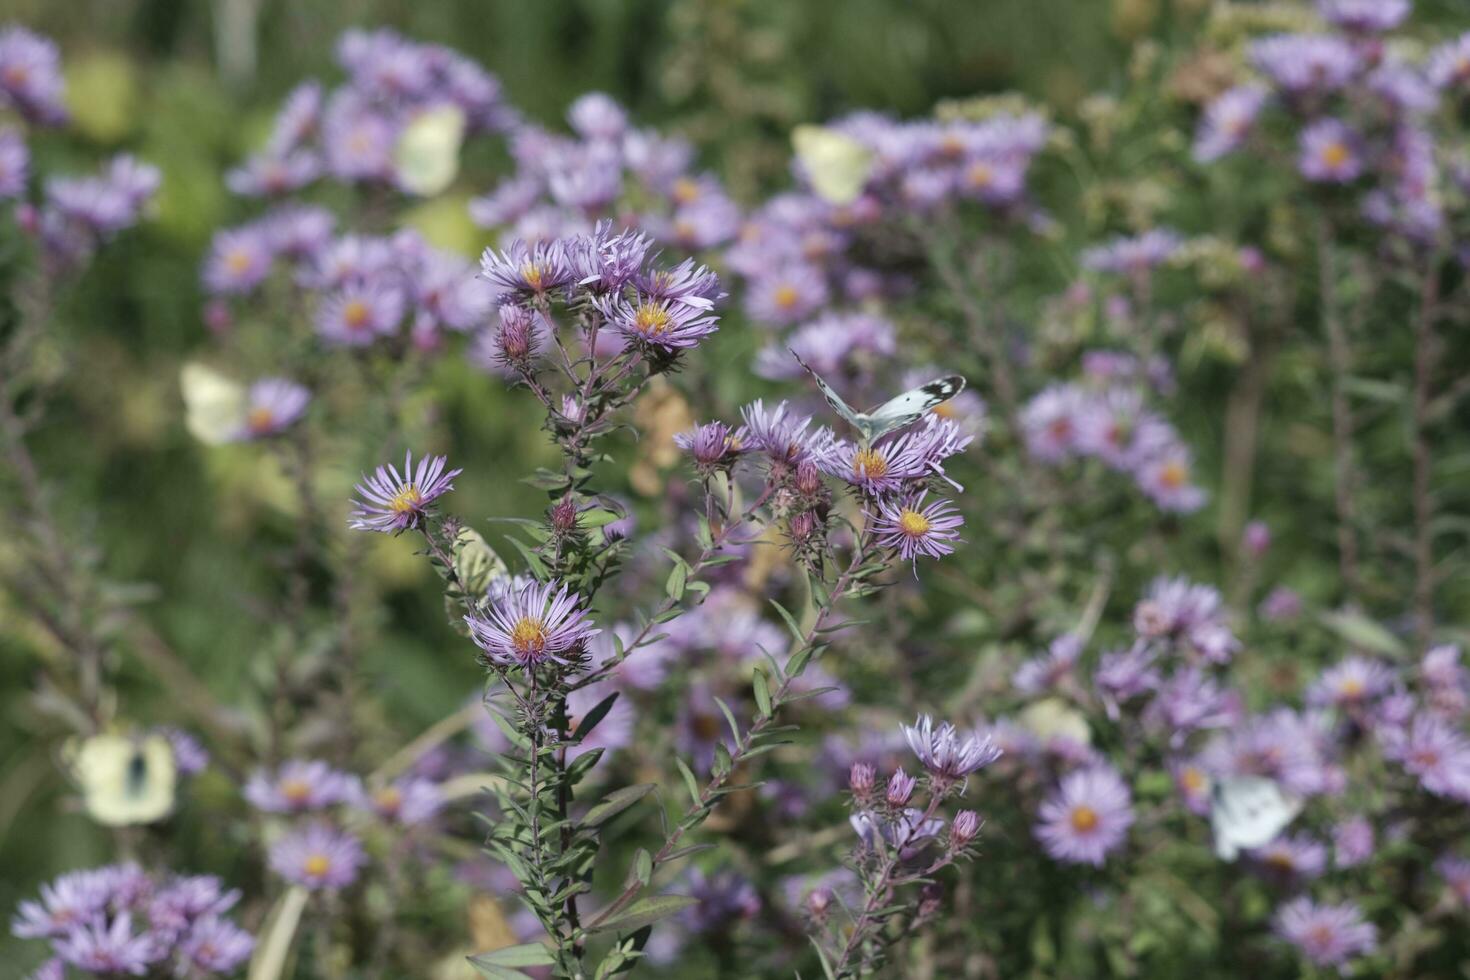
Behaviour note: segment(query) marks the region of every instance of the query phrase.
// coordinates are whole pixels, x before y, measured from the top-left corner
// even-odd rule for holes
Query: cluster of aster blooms
[[[348,80],[329,92],[317,80],[304,83],[288,94],[266,146],[226,176],[229,188],[239,195],[274,199],[289,194],[324,178],[352,184],[404,187],[401,163],[395,158],[403,133],[416,120],[437,109],[457,110],[465,135],[504,131],[516,121],[513,112],[503,103],[500,82],[475,62],[445,46],[417,43],[384,28],[372,31],[353,29],[344,33],[337,43],[337,60]]]
[[[1470,34],[1444,45],[1413,61],[1389,34],[1410,15],[1410,1],[1318,0],[1317,7],[1327,29],[1312,33],[1282,34],[1257,39],[1248,46],[1248,60],[1257,77],[1220,95],[1204,110],[1193,152],[1200,162],[1210,162],[1245,149],[1274,161],[1267,125],[1280,125],[1296,142],[1296,166],[1301,177],[1312,184],[1351,187],[1365,219],[1413,242],[1430,246],[1445,236],[1447,184],[1439,146],[1428,122],[1444,98],[1457,99],[1470,92]]]
[[[52,269],[73,268],[88,258],[99,245],[137,223],[161,183],[158,169],[127,154],[117,156],[96,175],[83,177],[47,176],[36,199],[29,194],[32,181],[28,131],[11,125],[0,125],[0,204],[15,202],[14,216],[19,226],[38,240]],[[0,110],[9,109],[30,129],[63,125],[67,121],[61,60],[55,43],[20,26],[0,27]]]
[[[798,556],[808,563],[819,560],[826,547],[834,500],[823,475],[834,477],[850,490],[865,509],[864,537],[908,562],[921,557],[939,558],[953,552],[963,520],[949,499],[929,496],[940,486],[959,487],[945,474],[944,462],[967,448],[974,439],[955,421],[932,412],[912,427],[882,437],[872,443],[844,440],[827,427],[813,427],[811,417],[797,413],[787,401],[769,408],[759,400],[742,409],[743,425],[733,428],[721,422],[706,423],[675,438],[701,474],[728,473],[744,458],[759,457],[765,464],[765,486],[761,496],[771,504]]]
[[[962,809],[946,820],[942,806],[962,794],[970,776],[996,761],[1003,753],[988,735],[961,732],[948,722],[935,724],[930,716],[920,715],[913,726],[901,726],[902,735],[919,764],[922,778],[898,767],[880,783],[875,766],[857,761],[849,769],[850,823],[857,836],[851,870],[860,892],[855,902],[844,902],[851,919],[837,923],[832,914],[835,881],[808,893],[805,906],[820,947],[832,958],[832,972],[839,976],[854,975],[854,959],[874,963],[880,954],[867,946],[881,943],[885,924],[901,911],[910,917],[903,927],[913,928],[940,908],[940,897],[931,875],[972,853],[983,821],[974,809]],[[916,903],[897,899],[898,890],[922,883],[925,887]]]
[[[1363,885],[1362,869],[1377,855],[1378,842],[1408,841],[1443,852],[1436,864],[1443,884],[1464,902],[1470,863],[1437,820],[1416,818],[1414,800],[1442,799],[1452,806],[1470,805],[1470,677],[1455,646],[1432,647],[1412,671],[1357,653],[1327,668],[1305,689],[1302,707],[1278,704],[1253,712],[1222,670],[1241,647],[1217,590],[1178,578],[1157,579],[1133,611],[1133,643],[1100,655],[1088,671],[1084,666],[1085,643],[1069,633],[1015,671],[1011,686],[1024,705],[1018,716],[998,718],[989,730],[1009,759],[999,767],[1036,798],[1036,835],[1047,855],[1060,862],[1097,865],[1119,857],[1137,817],[1131,786],[1154,777],[1149,760],[1160,758],[1177,793],[1175,800],[1151,801],[1148,822],[1182,813],[1203,819],[1212,813],[1212,788],[1220,781],[1244,776],[1268,779],[1307,808],[1295,826],[1244,854],[1243,867],[1286,895],[1273,920],[1274,930],[1318,966],[1340,966],[1375,947],[1376,930],[1353,901],[1319,904],[1309,894],[1318,887],[1334,898]],[[1112,727],[1130,749],[1127,763],[1117,763],[1093,746],[1093,734]],[[1407,776],[1387,797],[1370,793],[1385,768]],[[1257,556],[1268,546],[1263,528],[1254,526],[1246,547]]]
[[[1163,511],[1188,513],[1201,508],[1206,492],[1196,484],[1192,470],[1192,455],[1172,424],[1147,404],[1149,393],[1170,389],[1173,380],[1157,359],[1143,365],[1136,356],[1108,350],[1094,350],[1084,354],[1082,381],[1051,384],[1031,398],[1021,413],[1022,432],[1029,457],[1048,465],[1058,465],[1077,459],[1097,459],[1112,470],[1131,476],[1139,489]]]
[[[394,780],[375,780],[371,785],[320,760],[288,760],[272,770],[256,770],[243,788],[246,801],[258,811],[290,820],[289,824],[277,830],[269,846],[269,867],[289,883],[311,890],[338,890],[353,885],[370,861],[361,836],[348,828],[367,829],[379,824],[405,832],[431,823],[447,802],[440,783],[412,773]]]
[[[70,872],[41,887],[39,899],[21,901],[10,927],[17,937],[48,941],[53,956],[29,977],[33,980],[64,980],[68,977],[168,976],[197,977],[234,975],[251,955],[255,939],[226,915],[240,898],[240,891],[227,890],[218,878],[206,875],[150,875],[133,863]]]
[[[607,94],[593,92],[574,100],[567,114],[574,136],[563,136],[527,122],[518,123],[510,132],[510,148],[517,170],[470,204],[470,215],[479,226],[500,231],[505,245],[515,240],[537,242],[589,233],[598,219],[612,219],[619,227],[640,227],[658,240],[695,252],[723,245],[735,237],[741,218],[740,210],[713,175],[693,173],[694,149],[684,140],[631,126],[626,111]]]
[[[803,323],[825,308],[909,291],[913,280],[904,270],[910,249],[894,247],[895,240],[907,240],[900,220],[915,215],[931,218],[934,212],[975,201],[990,213],[1025,220],[1039,220],[1026,195],[1026,178],[1033,159],[1046,143],[1048,126],[1040,116],[1002,114],[983,121],[899,121],[868,112],[835,120],[830,129],[862,146],[869,155],[862,187],[851,202],[834,203],[810,188],[810,175],[798,168],[804,187],[771,198],[748,218],[726,256],[727,265],[744,280],[746,314],[756,323],[773,328]]]

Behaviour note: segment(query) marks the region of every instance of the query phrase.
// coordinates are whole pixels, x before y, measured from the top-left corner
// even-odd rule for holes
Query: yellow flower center
[[[230,252],[227,256],[225,262],[227,269],[232,273],[239,275],[248,272],[253,264],[252,256],[246,249],[237,249]]]
[[[1074,830],[1081,833],[1086,833],[1095,829],[1099,822],[1099,816],[1093,808],[1085,805],[1079,805],[1072,810],[1070,821]]]
[[[1190,767],[1183,770],[1180,777],[1181,784],[1190,792],[1195,793],[1200,791],[1204,788],[1205,778],[1202,772],[1198,768]]]
[[[774,301],[778,307],[785,309],[789,309],[796,305],[800,297],[796,288],[788,284],[784,284],[777,288],[774,294]]]
[[[1278,851],[1272,853],[1266,857],[1265,863],[1272,868],[1282,872],[1291,872],[1295,870],[1295,863],[1290,853],[1285,851]]]
[[[948,134],[942,139],[939,149],[942,155],[948,157],[956,157],[963,154],[965,147],[963,142],[956,134]]]
[[[28,71],[24,66],[18,65],[7,66],[3,73],[6,84],[18,87],[22,86],[28,79]]]
[[[921,537],[929,532],[932,526],[930,521],[923,513],[910,509],[904,509],[901,513],[897,523],[900,530],[907,536],[916,538]]]
[[[1338,691],[1340,696],[1345,699],[1357,699],[1363,696],[1366,692],[1365,686],[1361,679],[1355,677],[1351,677],[1342,681],[1339,685]]]
[[[638,331],[645,335],[660,335],[668,330],[671,318],[667,310],[660,304],[644,302],[640,304],[635,313],[634,324]]]
[[[944,419],[954,419],[959,417],[959,414],[954,407],[952,402],[946,401],[937,405],[931,410],[932,414]]]
[[[325,854],[315,853],[308,856],[303,864],[303,870],[307,876],[315,878],[325,877],[331,866],[330,859]]]
[[[302,804],[309,798],[311,791],[310,785],[303,780],[291,779],[282,782],[279,788],[282,796],[289,802],[293,804]]]
[[[539,619],[531,617],[523,617],[515,623],[510,636],[512,646],[518,655],[525,657],[540,655],[544,650],[548,639],[545,624]]]
[[[698,182],[692,178],[686,176],[678,179],[672,187],[671,196],[675,203],[684,204],[692,202],[699,196],[700,188]]]
[[[1320,947],[1328,947],[1334,945],[1335,936],[1331,927],[1324,924],[1319,924],[1312,927],[1308,932],[1309,938],[1314,945]]]
[[[520,274],[531,289],[538,291],[542,290],[544,281],[544,272],[541,267],[534,263],[527,263],[521,267]]]
[[[388,813],[396,813],[402,805],[402,794],[397,788],[389,786],[379,790],[375,795],[375,804],[379,810]]]
[[[1347,146],[1340,142],[1332,142],[1325,146],[1321,153],[1322,162],[1329,168],[1340,168],[1350,160],[1350,152]]]
[[[1161,467],[1159,474],[1160,483],[1170,489],[1178,489],[1186,484],[1189,474],[1188,469],[1181,462],[1171,461]]]
[[[274,415],[268,407],[258,406],[250,410],[247,416],[247,426],[252,432],[261,433],[269,431],[274,426]]]
[[[860,449],[854,456],[853,463],[853,474],[855,479],[875,479],[883,477],[887,473],[888,465],[886,460],[877,450],[870,448]]]
[[[401,488],[389,502],[389,509],[396,514],[405,514],[416,511],[420,508],[423,502],[422,494],[416,485],[411,484]]]
[[[966,170],[966,178],[970,186],[977,189],[982,189],[990,186],[993,181],[994,175],[990,166],[982,162],[975,162]]]
[[[343,321],[349,329],[356,331],[366,328],[369,324],[371,311],[367,303],[359,299],[354,299],[347,302],[343,309]]]

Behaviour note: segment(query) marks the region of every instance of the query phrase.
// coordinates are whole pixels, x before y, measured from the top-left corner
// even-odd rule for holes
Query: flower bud
[[[849,785],[854,797],[861,801],[870,797],[875,787],[876,777],[876,769],[872,766],[865,763],[858,762],[851,765],[849,776]]]
[[[495,341],[497,357],[508,365],[524,369],[536,355],[538,347],[533,313],[526,308],[512,304],[506,304],[499,308],[500,325]]]
[[[899,767],[887,783],[886,800],[889,805],[895,807],[901,807],[906,806],[913,794],[917,781],[916,777],[907,775],[903,769]]]
[[[950,827],[950,841],[952,850],[957,851],[962,850],[974,840],[978,835],[981,823],[979,816],[974,810],[964,810],[955,816]]]
[[[810,498],[819,496],[824,488],[820,473],[815,463],[809,459],[803,459],[796,468],[795,484],[796,488],[802,495]]]
[[[788,532],[793,542],[799,545],[804,544],[809,541],[817,529],[817,519],[811,511],[804,511],[791,517],[788,526]]]
[[[566,496],[556,503],[550,510],[549,520],[553,532],[559,535],[566,535],[574,531],[577,525],[577,507],[574,499],[570,496]]]

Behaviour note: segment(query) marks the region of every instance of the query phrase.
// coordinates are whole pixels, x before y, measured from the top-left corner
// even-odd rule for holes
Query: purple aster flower
[[[1470,31],[1438,47],[1431,53],[1427,66],[1427,72],[1430,82],[1442,90],[1453,88],[1463,90],[1470,87]]]
[[[63,936],[79,926],[101,916],[112,900],[112,888],[107,876],[95,870],[64,873],[50,883],[41,885],[39,901],[22,900],[11,923],[12,933],[21,938],[53,938]]]
[[[340,291],[326,298],[318,309],[316,323],[318,332],[325,341],[350,346],[366,346],[383,336],[387,336],[396,332],[405,312],[406,300],[402,291],[391,286],[380,284],[349,284]]]
[[[305,150],[296,150],[280,155],[268,153],[252,156],[241,165],[227,172],[225,179],[226,186],[235,194],[246,197],[278,197],[298,190],[318,179],[321,174],[321,160],[315,153]]]
[[[327,170],[339,179],[347,181],[389,181],[393,174],[393,151],[398,135],[397,126],[385,115],[370,106],[359,93],[341,89],[330,101],[324,114],[322,126],[322,142]]]
[[[351,801],[357,794],[356,777],[336,770],[321,760],[289,760],[273,772],[258,770],[250,776],[244,789],[244,796],[251,805],[262,811],[280,813],[299,813],[316,810]]]
[[[9,26],[0,32],[0,100],[6,101],[28,120],[45,124],[58,124],[67,118],[64,102],[64,83],[59,52],[53,41],[19,26]]]
[[[553,201],[560,206],[587,214],[606,211],[621,191],[621,171],[619,154],[615,148],[606,144],[595,143],[569,152],[553,154],[549,162],[547,177],[547,188]]]
[[[1201,760],[1212,772],[1222,775],[1252,775],[1273,779],[1289,792],[1302,797],[1339,791],[1345,783],[1345,774],[1332,758],[1333,742],[1331,728],[1321,715],[1302,715],[1286,708],[1278,708],[1265,715],[1233,720],[1231,729],[1210,742],[1201,754]]]
[[[977,812],[972,810],[961,810],[955,817],[951,823],[950,830],[950,849],[957,852],[964,849],[977,838],[983,821]]]
[[[316,133],[320,126],[323,102],[323,88],[319,82],[309,81],[299,85],[288,94],[277,113],[267,148],[270,154],[279,156],[290,153],[308,138]]]
[[[1373,825],[1365,816],[1352,816],[1337,824],[1333,831],[1333,849],[1335,866],[1340,869],[1356,867],[1368,861],[1373,855],[1375,840]]]
[[[1434,868],[1444,879],[1459,902],[1464,906],[1470,907],[1470,860],[1451,854],[1447,854],[1440,857],[1435,863]]]
[[[65,970],[65,962],[58,957],[52,957],[31,973],[27,975],[26,980],[67,980]]]
[[[407,827],[415,826],[429,821],[441,810],[445,803],[444,794],[439,784],[427,779],[406,777],[372,790],[363,790],[358,801],[359,807],[369,811],[383,819]]]
[[[1093,676],[1094,683],[1102,697],[1109,716],[1116,719],[1122,705],[1145,694],[1157,690],[1162,680],[1156,666],[1156,653],[1145,644],[1136,644],[1130,647],[1103,653]]]
[[[572,279],[563,244],[559,241],[538,242],[528,245],[518,238],[503,253],[487,248],[481,258],[481,273],[501,292],[518,293],[524,295],[542,295],[568,284]]]
[[[673,268],[653,269],[633,277],[633,282],[640,294],[649,298],[667,301],[705,310],[711,309],[726,296],[716,273],[691,259],[687,259]]]
[[[24,198],[29,172],[29,151],[23,136],[15,128],[2,128],[0,132],[0,200]]]
[[[1284,881],[1299,882],[1319,878],[1326,869],[1328,854],[1327,848],[1323,843],[1308,835],[1298,834],[1280,837],[1265,845],[1249,851],[1250,857],[1260,868],[1276,879]]]
[[[568,109],[567,118],[573,130],[585,139],[591,140],[610,141],[619,139],[629,126],[626,111],[610,96],[601,92],[589,92],[577,98]]]
[[[841,440],[830,442],[815,460],[820,468],[871,495],[889,494],[903,490],[905,485],[924,480],[934,474],[943,474],[941,463],[946,458],[963,450],[971,440],[954,423],[929,415],[921,428],[904,432],[867,446]]]
[[[410,451],[406,456],[402,474],[390,464],[378,467],[374,474],[355,487],[359,497],[348,525],[354,529],[396,534],[423,524],[429,505],[453,488],[453,478],[462,473],[461,469],[445,471],[446,457],[423,456],[415,471]]]
[[[176,727],[165,727],[157,731],[168,739],[173,750],[176,767],[180,775],[187,776],[195,775],[207,768],[210,758],[209,752],[192,733]]]
[[[808,318],[828,302],[829,295],[827,282],[819,270],[801,262],[768,271],[749,283],[746,292],[746,312],[754,320],[762,324],[785,325],[798,323]]]
[[[738,205],[724,193],[711,193],[703,196],[694,202],[679,206],[668,220],[662,237],[692,251],[702,251],[728,242],[738,233],[742,216]]]
[[[69,965],[95,974],[112,975],[118,974],[145,975],[151,967],[167,950],[155,936],[147,931],[134,935],[132,928],[132,915],[123,912],[109,922],[100,918],[78,927],[54,942],[53,948],[59,957]]]
[[[1399,763],[1419,780],[1424,789],[1433,794],[1470,801],[1470,738],[1438,716],[1422,714],[1414,717],[1406,730],[1386,730],[1380,734],[1386,756]]]
[[[674,443],[682,450],[690,455],[698,471],[703,474],[719,471],[728,471],[746,450],[747,435],[743,427],[733,430],[723,422],[716,421],[696,426],[693,430],[674,435]]]
[[[228,920],[215,916],[209,916],[196,921],[177,948],[182,963],[195,970],[205,973],[231,974],[241,967],[253,952],[255,941],[252,935]]]
[[[758,892],[749,880],[733,871],[725,871],[712,875],[707,875],[696,867],[687,873],[685,891],[699,902],[681,914],[681,921],[689,928],[697,932],[726,931],[737,921],[752,918],[760,912],[762,905]]]
[[[763,452],[776,464],[792,466],[824,450],[828,441],[822,430],[808,433],[807,428],[813,420],[808,416],[797,416],[792,412],[788,403],[783,401],[768,411],[761,400],[757,400],[740,410],[751,448]]]
[[[1204,505],[1207,493],[1192,482],[1192,458],[1188,448],[1175,442],[1144,462],[1137,473],[1137,480],[1141,489],[1162,511],[1178,513],[1192,513]]]
[[[1301,614],[1303,604],[1300,595],[1290,588],[1279,586],[1272,589],[1259,605],[1258,612],[1262,619],[1271,622],[1281,622],[1294,619]]]
[[[613,328],[635,343],[667,352],[694,348],[702,339],[717,331],[718,317],[704,313],[696,308],[663,300],[640,298],[636,304],[623,299],[603,303],[600,308]]]
[[[246,415],[237,439],[244,440],[260,439],[280,434],[302,417],[310,400],[310,393],[302,386],[283,378],[263,378],[253,383],[248,390]]]
[[[929,715],[919,715],[914,726],[900,726],[909,746],[923,765],[936,792],[943,793],[956,786],[962,786],[968,776],[998,759],[1002,754],[990,737],[972,733],[961,735],[951,723],[945,722],[935,728]]]
[[[1367,79],[1368,88],[1395,112],[1413,115],[1423,115],[1431,112],[1438,106],[1439,96],[1436,88],[1418,68],[1398,62],[1387,62],[1373,71]]]
[[[1033,397],[1022,411],[1021,423],[1028,453],[1037,459],[1054,463],[1065,459],[1078,450],[1081,413],[1085,406],[1085,395],[1073,385],[1052,385]]]
[[[941,498],[925,506],[926,491],[903,501],[877,501],[877,515],[870,515],[875,540],[879,547],[895,549],[903,560],[916,561],[920,555],[937,559],[952,553],[964,520],[949,500]]]
[[[1235,704],[1218,683],[1197,666],[1191,665],[1179,669],[1158,687],[1157,694],[1145,710],[1143,720],[1151,729],[1168,736],[1172,745],[1179,747],[1188,735],[1196,731],[1227,726],[1235,720]]]
[[[262,283],[270,272],[274,253],[272,240],[265,227],[257,222],[237,228],[220,231],[215,235],[203,269],[203,283],[210,295],[237,295],[249,293]]]
[[[1272,36],[1253,42],[1248,50],[1251,62],[1280,88],[1293,95],[1331,92],[1342,88],[1361,70],[1362,62],[1350,43],[1343,38],[1326,35],[1289,34]]]
[[[1185,645],[1187,649],[1214,663],[1225,663],[1240,645],[1230,628],[1227,611],[1220,593],[1212,587],[1193,583],[1184,578],[1163,576],[1154,580],[1150,585],[1143,600],[1134,608],[1133,621],[1134,628],[1141,638],[1152,640],[1164,640]]]
[[[291,259],[314,264],[316,259],[330,244],[336,219],[330,211],[320,207],[293,204],[279,207],[261,220],[261,224],[267,228],[273,250]]]
[[[627,231],[614,235],[611,221],[598,221],[591,233],[576,236],[565,243],[565,252],[573,282],[597,294],[606,295],[620,290],[641,274],[652,243],[642,231]]]
[[[236,904],[242,895],[238,890],[225,890],[220,880],[212,875],[198,875],[175,878],[152,895],[147,904],[147,916],[151,929],[171,942],[182,936],[197,919],[221,915]]]
[[[1300,140],[1299,170],[1307,180],[1322,183],[1348,183],[1363,174],[1364,164],[1359,148],[1360,140],[1356,133],[1337,119],[1325,118],[1314,122],[1301,132]]]
[[[1129,788],[1115,770],[1103,763],[1068,774],[1040,808],[1036,835],[1049,855],[1057,860],[1069,863],[1085,863],[1101,867],[1108,853],[1122,845],[1134,819]]]
[[[560,583],[549,581],[543,584],[534,583],[489,605],[483,618],[471,615],[464,617],[474,640],[485,652],[487,659],[502,666],[530,668],[548,659],[563,663],[567,662],[567,657],[579,655],[588,640],[599,632],[591,624],[586,612],[579,607],[581,596]]]
[[[1169,770],[1175,786],[1188,810],[1197,815],[1207,815],[1211,807],[1211,797],[1212,781],[1202,766],[1195,761],[1185,760],[1170,761]]]
[[[1056,689],[1071,677],[1083,650],[1082,641],[1074,634],[1068,633],[1060,636],[1051,643],[1046,653],[1026,661],[1013,673],[1012,684],[1019,692],[1030,695],[1039,695]]]
[[[1144,274],[1164,264],[1174,257],[1183,244],[1181,236],[1169,229],[1154,229],[1135,237],[1119,237],[1101,245],[1087,249],[1082,256],[1082,263],[1085,268],[1103,272],[1133,276]]]
[[[908,775],[900,766],[888,780],[885,787],[885,801],[889,806],[897,808],[905,806],[910,800],[917,785],[917,777]]]
[[[1431,708],[1446,717],[1453,718],[1463,716],[1470,707],[1470,689],[1467,685],[1467,673],[1459,663],[1460,648],[1452,643],[1430,648],[1421,660],[1419,674],[1425,689],[1426,699]]]
[[[890,320],[870,314],[827,314],[799,328],[783,341],[773,343],[762,350],[757,359],[756,372],[764,377],[775,379],[793,379],[802,377],[802,363],[827,378],[847,376],[860,372],[857,360],[878,361],[892,356],[897,350],[896,330]],[[924,383],[933,378],[931,373],[917,383]]]
[[[290,882],[311,889],[340,889],[353,884],[368,859],[357,837],[323,823],[314,823],[283,835],[270,846],[268,859],[270,868]]]
[[[1272,535],[1269,527],[1265,522],[1258,520],[1252,520],[1245,525],[1242,532],[1240,548],[1243,554],[1251,559],[1258,560],[1264,557],[1269,550],[1272,542]]]
[[[1394,670],[1381,662],[1360,656],[1350,656],[1324,671],[1308,692],[1307,697],[1310,704],[1321,707],[1335,707],[1348,710],[1357,710],[1389,692],[1395,680]]]
[[[1323,967],[1341,967],[1358,955],[1373,951],[1377,944],[1377,933],[1373,924],[1365,922],[1359,906],[1350,902],[1334,905],[1314,903],[1308,896],[1301,896],[1286,903],[1279,908],[1273,920],[1274,929],[1281,938],[1295,946],[1310,962]]]
[[[1347,31],[1359,33],[1378,33],[1390,30],[1400,25],[1410,13],[1411,5],[1410,0],[1317,0],[1318,13],[1328,22]]]
[[[1209,163],[1233,152],[1240,147],[1251,134],[1268,97],[1268,93],[1262,86],[1244,85],[1230,89],[1219,96],[1206,107],[1194,140],[1193,155],[1198,162]]]
[[[864,846],[869,849],[876,849],[880,840],[889,846],[899,848],[901,859],[910,860],[944,830],[945,822],[939,818],[924,819],[924,811],[912,807],[904,810],[892,820],[874,811],[864,811],[853,814],[849,817],[850,824]]]

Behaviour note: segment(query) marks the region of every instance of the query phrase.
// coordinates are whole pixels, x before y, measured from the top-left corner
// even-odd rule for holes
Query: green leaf
[[[585,738],[607,714],[619,696],[619,692],[614,692],[599,702],[581,719],[572,735],[573,740],[579,741]]]
[[[555,959],[550,950],[543,944],[533,942],[503,948],[471,957],[471,961],[477,965],[486,964],[509,967],[546,966],[555,965]]]
[[[677,767],[684,780],[691,797],[691,801],[698,801],[700,798],[700,793],[698,781],[683,760],[676,756],[674,760]]]
[[[1328,611],[1320,614],[1320,619],[1324,626],[1336,633],[1351,646],[1361,650],[1397,657],[1405,654],[1402,641],[1378,623],[1358,613],[1343,611],[1336,612]]]
[[[587,528],[599,528],[623,519],[625,515],[619,514],[613,511],[599,508],[595,508],[579,512],[577,520],[578,525]]]
[[[653,782],[621,788],[612,792],[591,808],[581,821],[582,826],[596,827],[600,825],[612,817],[638,802],[658,787]]]
[[[736,745],[740,743],[742,734],[737,721],[733,713],[726,703],[716,695],[713,699],[726,719],[732,733],[732,737]]]
[[[772,703],[767,680],[763,671],[756,669],[753,676],[753,691],[756,702],[762,715],[768,718],[772,713]]]
[[[473,956],[468,958],[471,965],[484,977],[494,980],[532,980],[530,975],[516,969],[491,963],[479,962],[480,956]]]
[[[687,896],[665,895],[661,896],[651,896],[635,901],[620,913],[601,923],[590,932],[631,931],[648,926],[694,905],[698,905],[698,900]]]
[[[688,566],[680,560],[671,571],[666,582],[666,594],[675,601],[682,599],[687,582]]]
[[[773,599],[770,602],[786,624],[796,642],[799,643],[804,643],[804,634],[794,618],[780,603]]]

